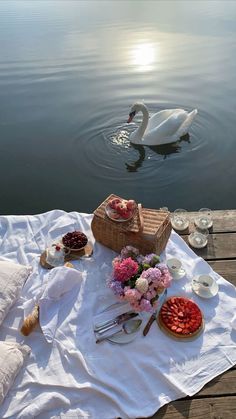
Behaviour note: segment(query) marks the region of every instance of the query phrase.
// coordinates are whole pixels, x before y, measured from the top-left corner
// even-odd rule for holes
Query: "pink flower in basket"
[[[172,278],[166,265],[160,262],[158,255],[152,253],[152,254],[144,256],[139,254],[139,251],[131,246],[127,246],[121,251],[120,255],[113,260],[113,271],[112,276],[109,281],[108,285],[119,299],[129,302],[132,307],[135,311],[144,311],[151,312],[156,310],[159,296],[163,291],[171,285]]]

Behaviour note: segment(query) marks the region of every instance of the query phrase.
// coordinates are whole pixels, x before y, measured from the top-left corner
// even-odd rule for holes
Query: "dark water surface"
[[[213,209],[236,208],[236,2],[229,1],[48,1],[0,1],[0,169],[1,189],[0,214],[26,214],[43,212],[55,208],[91,212],[108,194],[113,193],[142,202],[144,206],[195,209],[208,206]],[[152,113],[162,109],[179,107],[189,110],[197,107],[199,112],[191,128],[189,137],[175,144],[153,148],[133,147],[129,142],[129,134],[135,126],[126,124],[130,105],[137,100],[144,100]]]

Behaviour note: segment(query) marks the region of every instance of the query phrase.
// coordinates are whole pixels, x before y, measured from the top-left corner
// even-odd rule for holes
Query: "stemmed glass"
[[[213,224],[212,218],[212,214],[210,209],[206,208],[201,208],[198,212],[198,214],[194,221],[195,225],[200,229],[202,230],[211,228]]]
[[[202,248],[206,246],[207,245],[209,232],[208,229],[200,229],[198,228],[188,236],[188,240],[191,246],[195,248]]]
[[[183,209],[176,209],[173,214],[171,220],[172,225],[174,229],[179,231],[183,231],[187,229],[189,225],[189,221],[187,217],[187,210]]]

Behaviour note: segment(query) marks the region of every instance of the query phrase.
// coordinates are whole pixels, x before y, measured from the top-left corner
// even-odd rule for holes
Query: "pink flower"
[[[146,299],[150,300],[154,297],[152,297],[152,292],[148,291],[144,296]]]
[[[169,272],[169,271],[167,272],[162,277],[162,283],[163,287],[167,288],[170,287],[172,280],[172,278]]]
[[[138,312],[141,311],[139,302],[135,301],[137,302],[134,302],[130,303],[134,311]]]
[[[156,282],[160,281],[162,275],[161,271],[157,268],[150,268],[148,269],[143,271],[141,276],[147,279],[149,283],[154,281]]]
[[[162,292],[164,288],[166,288],[170,286],[172,278],[166,265],[162,263],[156,263],[160,258],[154,254],[143,256],[139,254],[138,250],[128,245],[126,248],[122,249],[121,254],[113,260],[113,274],[108,284],[119,300],[127,301],[133,309],[138,312],[142,311],[151,312],[155,311],[158,305],[158,294]]]
[[[138,263],[134,261],[131,257],[130,257],[121,261],[117,260],[116,259],[113,265],[114,267],[114,279],[118,281],[124,282],[128,280],[138,272],[139,267]]]
[[[128,289],[125,293],[125,299],[131,303],[135,303],[137,301],[141,298],[141,293],[136,289]]]

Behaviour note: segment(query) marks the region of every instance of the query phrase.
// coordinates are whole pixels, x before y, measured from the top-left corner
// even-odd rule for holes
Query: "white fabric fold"
[[[232,329],[236,330],[236,313],[230,322]]]
[[[40,319],[40,325],[46,339],[50,344],[53,341],[58,321],[58,317],[61,306],[65,303],[64,298],[65,294],[69,292],[73,292],[74,287],[80,288],[82,277],[81,273],[74,269],[63,266],[55,268],[50,271],[46,280],[46,284],[41,297],[38,302],[39,307]]]

